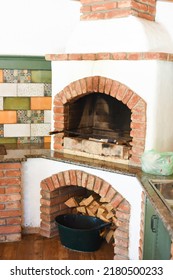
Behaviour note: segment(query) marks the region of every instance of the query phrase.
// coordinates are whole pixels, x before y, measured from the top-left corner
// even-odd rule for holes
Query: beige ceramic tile
[[[4,127],[4,137],[30,137],[30,124],[5,124]]]
[[[44,123],[51,123],[51,110],[45,110],[44,113]]]
[[[0,83],[0,96],[17,96],[17,84],[13,83]]]
[[[49,136],[49,132],[51,131],[51,125],[49,124],[31,124],[31,135],[32,137],[37,136]]]
[[[17,95],[20,96],[24,96],[28,97],[33,96],[44,96],[44,84],[40,83],[20,83],[22,84],[18,84],[17,89]]]
[[[3,110],[3,97],[0,97],[0,110]]]

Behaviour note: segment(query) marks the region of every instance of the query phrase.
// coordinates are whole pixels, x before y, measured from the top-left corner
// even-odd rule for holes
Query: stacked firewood
[[[102,221],[110,223],[111,221],[111,225],[108,230],[106,227],[101,233],[102,236],[106,239],[107,243],[109,243],[113,241],[113,234],[116,227],[115,224],[116,219],[115,212],[111,204],[108,203],[105,198],[101,198],[100,196],[96,194],[87,197],[86,198],[74,197],[69,198],[65,203],[67,206],[73,209],[72,213],[80,213],[84,215],[87,215],[100,218]]]

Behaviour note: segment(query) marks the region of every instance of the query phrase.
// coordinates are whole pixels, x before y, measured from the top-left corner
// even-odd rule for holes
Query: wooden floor
[[[112,244],[108,244],[104,242],[99,250],[91,253],[83,252],[79,252],[68,249],[61,245],[59,238],[57,237],[49,239],[41,236],[37,234],[28,234],[23,236],[21,242],[0,243],[0,260],[113,260],[113,248]]]

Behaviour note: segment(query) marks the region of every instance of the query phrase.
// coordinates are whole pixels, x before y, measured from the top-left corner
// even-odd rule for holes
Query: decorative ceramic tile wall
[[[50,142],[50,138],[49,133],[51,129],[51,70],[47,70],[13,69],[0,69],[0,143],[45,143]]]

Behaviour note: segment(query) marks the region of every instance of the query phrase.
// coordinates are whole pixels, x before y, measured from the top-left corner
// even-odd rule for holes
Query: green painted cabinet
[[[171,240],[169,234],[164,225],[162,221],[159,217],[148,198],[146,199],[145,218],[144,243],[143,258],[145,260],[169,260],[170,258],[170,254]]]

